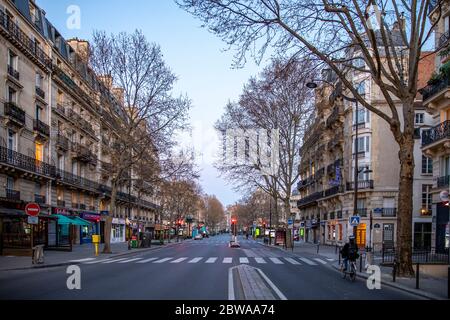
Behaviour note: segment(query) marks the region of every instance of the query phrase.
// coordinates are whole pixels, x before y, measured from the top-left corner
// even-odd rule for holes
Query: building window
[[[36,160],[40,161],[42,162],[44,157],[43,152],[44,154],[44,148],[43,144],[37,143],[35,145],[35,156]]]
[[[7,178],[6,185],[6,189],[10,190],[14,190],[14,188],[15,182],[13,177],[8,176]]]
[[[432,211],[432,195],[431,190],[433,186],[431,185],[422,185],[422,204],[421,215],[430,215]]]
[[[42,108],[38,105],[36,105],[36,110],[35,110],[36,112],[35,117],[36,115],[36,120],[41,120]]]
[[[41,195],[41,187],[42,187],[40,183],[36,182],[35,185],[35,195]]]
[[[36,73],[36,87],[41,88],[42,88],[43,77],[40,73]]]
[[[17,70],[17,65],[18,57],[13,51],[9,50],[8,59],[8,66],[14,69],[15,70]]]
[[[77,206],[78,202],[78,195],[76,191],[73,191],[72,194],[72,200],[71,198],[72,203],[72,207],[75,207],[76,204]]]
[[[8,146],[7,148],[11,150],[15,151],[17,150],[16,139],[16,134],[12,129],[8,129]]]
[[[423,155],[422,156],[422,174],[432,174],[433,170],[433,163],[432,158],[427,157]]]
[[[77,175],[78,175],[78,165],[76,161],[73,161],[72,164],[72,174]]]
[[[416,113],[415,116],[415,124],[417,125],[424,124],[424,113]]]
[[[432,223],[414,223],[414,249],[430,250],[431,246]]]
[[[17,100],[17,91],[11,87],[8,87],[8,102],[15,103],[16,105],[18,101]]]
[[[369,152],[370,150],[370,137],[358,137],[358,148],[357,153]],[[355,149],[356,144],[356,140],[354,140],[353,145],[354,145],[353,149]]]

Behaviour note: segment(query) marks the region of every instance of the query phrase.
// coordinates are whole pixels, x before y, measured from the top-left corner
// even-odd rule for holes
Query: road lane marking
[[[331,262],[335,261],[336,260],[331,258],[327,258],[325,259]]]
[[[266,264],[266,262],[263,258],[257,257],[255,259],[258,264]]]
[[[193,259],[188,262],[189,263],[198,263],[201,259],[202,261],[203,257],[197,257]]]
[[[315,266],[318,265],[314,262],[306,258],[299,258],[300,260],[308,264],[309,265]]]
[[[211,257],[213,258],[209,258],[205,263],[215,263],[215,261],[219,258],[215,257]]]
[[[314,260],[322,264],[326,264],[328,263],[318,258],[314,258]]]
[[[174,258],[170,257],[169,258],[165,258],[152,262],[155,263],[163,263],[172,259]]]
[[[135,261],[142,260],[142,258],[134,258],[130,259],[118,262],[119,263],[126,263]]]
[[[277,258],[271,257],[269,258],[273,263],[278,264],[284,264],[282,261]]]
[[[141,264],[142,264],[150,262],[159,259],[157,258],[148,258],[150,259],[146,259],[141,261],[135,262]]]
[[[183,258],[179,258],[170,262],[171,263],[179,263],[183,261],[188,259],[188,257],[181,257]]]
[[[85,262],[89,261],[96,260],[96,258],[87,258],[83,259],[75,260],[71,260],[68,262]]]
[[[229,269],[228,280],[228,300],[235,300],[234,286],[233,281],[233,276],[232,271],[233,273],[233,268],[231,268]]]
[[[283,258],[286,260],[290,263],[296,265],[301,265],[300,263],[292,258]]]
[[[126,258],[119,258],[121,259],[110,260],[112,261],[103,262],[104,264],[108,264],[117,262],[122,261],[128,259]]]
[[[261,269],[257,269],[257,270],[267,283],[272,289],[279,297],[282,300],[289,300],[283,294],[275,285],[262,271]]]
[[[104,260],[100,260],[94,261],[86,262],[83,264],[95,264],[102,263],[113,260],[114,259],[105,259]]]
[[[232,263],[232,258],[228,257],[223,259],[223,263],[228,264]]]
[[[248,264],[249,262],[248,258],[242,257],[240,259],[240,263],[243,264]]]

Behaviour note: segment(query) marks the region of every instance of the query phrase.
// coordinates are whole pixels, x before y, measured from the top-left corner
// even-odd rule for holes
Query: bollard
[[[362,255],[360,255],[360,272],[362,272]]]
[[[393,272],[393,282],[396,282],[396,275],[397,265],[395,260],[394,259]]]
[[[417,263],[416,266],[416,289],[419,289],[419,263]]]

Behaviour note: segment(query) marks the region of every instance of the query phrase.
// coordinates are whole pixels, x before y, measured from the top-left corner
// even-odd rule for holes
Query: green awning
[[[74,216],[76,217],[70,217],[70,219],[74,225],[85,226],[90,226],[91,224],[90,222],[79,217],[78,217]]]
[[[68,217],[61,215],[52,215],[58,219],[58,224],[61,225],[67,225],[74,224],[72,219],[69,219]]]

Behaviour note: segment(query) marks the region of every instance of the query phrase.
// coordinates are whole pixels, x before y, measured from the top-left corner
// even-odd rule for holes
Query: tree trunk
[[[113,186],[111,194],[110,210],[109,214],[106,219],[105,224],[105,231],[104,229],[105,237],[104,241],[105,239],[104,247],[102,253],[105,254],[110,254],[112,253],[111,248],[111,240],[112,220],[112,215],[114,214],[115,210],[115,201],[117,192],[117,188]]]
[[[414,276],[414,270],[412,264],[412,223],[413,201],[412,202],[413,192],[414,164],[414,140],[412,135],[404,135],[403,143],[400,146],[399,156],[400,162],[400,176],[398,200],[397,236],[397,241],[396,245],[397,249],[398,267],[398,276],[410,277]]]

